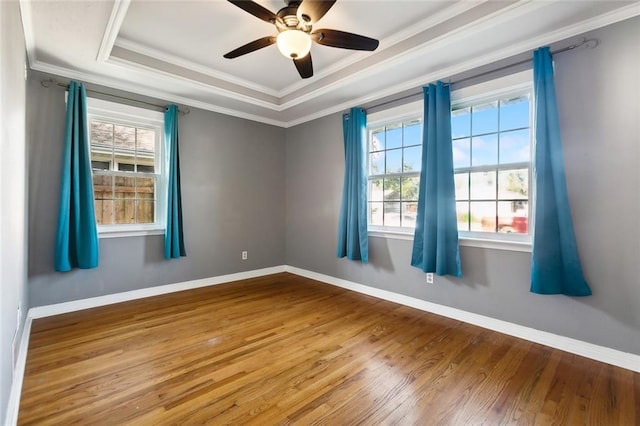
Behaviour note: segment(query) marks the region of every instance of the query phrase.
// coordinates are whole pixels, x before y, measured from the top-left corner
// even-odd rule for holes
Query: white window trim
[[[465,247],[471,247],[500,250],[523,252],[532,252],[532,243],[528,241],[505,240],[497,238],[486,238],[484,235],[480,237],[459,236],[459,245]],[[381,229],[383,227],[369,227],[368,234],[369,238],[377,238],[409,241],[413,241],[414,237],[413,230],[397,228],[393,230]]]
[[[156,130],[156,139],[155,144],[156,154],[155,167],[158,172],[153,174],[158,176],[156,192],[156,222],[152,224],[119,224],[97,225],[99,238],[110,238],[155,235],[163,235],[165,231],[166,211],[166,194],[167,178],[165,173],[164,148],[164,116],[162,112],[104,100],[87,97],[87,116],[89,122],[93,119],[108,121],[113,121],[138,127],[148,127]]]
[[[99,233],[99,238],[135,237],[137,236],[160,235],[165,235],[165,226],[154,224],[134,224],[133,226],[130,224],[121,224],[119,225],[98,225]]]
[[[532,92],[532,70],[528,70],[456,90],[451,93],[452,108],[475,103],[520,92]],[[523,252],[532,252],[532,242],[533,215],[529,214],[529,233],[525,235],[515,234],[488,233],[465,231],[459,231],[459,246]],[[422,118],[423,101],[416,101],[404,105],[373,113],[368,116],[367,130],[376,127],[417,117]],[[368,237],[413,241],[414,230],[410,228],[388,227],[368,225]],[[534,209],[534,191],[531,178],[534,164],[530,163],[530,196],[529,200],[530,212]],[[532,124],[531,132],[535,131]]]

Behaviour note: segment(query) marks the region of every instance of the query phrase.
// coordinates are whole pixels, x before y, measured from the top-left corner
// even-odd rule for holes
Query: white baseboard
[[[220,284],[230,282],[259,277],[278,273],[285,272],[285,266],[279,266],[213,277],[194,280],[136,290],[78,300],[50,305],[31,308],[28,315],[32,318],[38,318],[55,315],[112,304],[175,292]]]
[[[283,272],[287,272],[378,298],[454,319],[575,354],[630,370],[640,372],[640,355],[636,355],[508,322],[407,296],[295,267],[286,265],[267,268],[136,290],[45,306],[36,307],[29,309],[21,338],[7,410],[6,425],[11,426],[16,425],[31,327],[33,319],[60,314],[148,297],[269,275]]]
[[[633,354],[559,335],[485,316],[399,294],[334,277],[290,266],[286,266],[284,271],[368,295],[450,318],[516,337],[613,365],[640,373],[640,355]]]
[[[15,366],[13,372],[13,378],[8,401],[5,421],[5,425],[12,426],[17,424],[21,391],[26,363],[27,353],[32,322],[32,318],[27,315],[22,332]]]

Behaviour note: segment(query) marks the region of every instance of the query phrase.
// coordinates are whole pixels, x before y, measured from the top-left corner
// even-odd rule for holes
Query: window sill
[[[99,239],[108,238],[133,237],[156,235],[164,235],[165,231],[164,227],[156,225],[148,226],[143,226],[135,225],[137,226],[119,225],[109,225],[105,226],[98,226]]]
[[[370,230],[369,229],[368,234],[369,237],[390,239],[409,240],[413,241],[414,233],[412,232],[392,231]]]
[[[530,242],[489,239],[475,238],[461,237],[459,240],[459,245],[461,246],[483,248],[489,249],[522,252],[531,252],[532,246]]]
[[[515,241],[481,238],[459,237],[459,246],[480,248],[521,252],[531,252],[532,247],[530,242],[520,241]],[[396,231],[387,231],[371,230],[367,233],[369,237],[413,241],[413,232],[409,233]]]

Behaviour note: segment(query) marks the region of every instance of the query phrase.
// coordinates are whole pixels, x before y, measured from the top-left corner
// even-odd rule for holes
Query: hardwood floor
[[[40,319],[33,321],[19,414],[19,424],[204,424],[386,424],[455,425],[486,424],[640,425],[640,374],[484,329],[288,274],[277,275],[171,294]]]

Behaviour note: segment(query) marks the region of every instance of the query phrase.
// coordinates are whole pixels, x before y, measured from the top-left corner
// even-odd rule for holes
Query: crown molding
[[[25,37],[25,44],[27,53],[27,57],[30,65],[31,65],[37,62],[36,54],[35,49],[35,37],[33,29],[33,21],[31,7],[32,2],[25,0],[20,0],[19,2],[21,14],[24,35]]]
[[[553,43],[627,19],[640,15],[640,3],[634,3],[624,7],[561,29],[483,56],[449,67],[431,73],[381,90],[325,109],[291,121],[287,121],[287,127],[291,127],[332,114],[345,111],[356,105],[362,105],[412,89],[418,88],[436,80],[449,78],[453,76],[494,62],[533,50],[541,46]]]
[[[291,120],[280,120],[182,96],[173,95],[158,89],[143,88],[135,84],[124,83],[108,76],[100,76],[38,61],[36,57],[35,41],[31,11],[31,3],[27,0],[20,0],[20,5],[28,59],[32,69],[92,83],[197,108],[285,128],[295,126],[333,113],[342,112],[355,105],[362,105],[405,91],[418,88],[427,83],[440,79],[446,79],[463,72],[532,50],[542,45],[549,44],[636,16],[640,14],[640,2],[635,2],[603,14],[520,43],[447,67],[436,70],[428,74],[365,95]],[[375,71],[371,67],[355,76],[344,78],[285,103],[279,105],[234,92],[221,89],[214,89],[209,85],[176,75],[110,56],[105,62],[127,68],[142,68],[147,72],[151,72],[164,78],[177,79],[213,94],[259,106],[278,112],[309,101],[320,95],[352,83],[359,78],[370,76],[382,68],[387,69],[401,64],[415,55],[422,54],[459,38],[470,37],[476,32],[500,20],[511,19],[519,15],[547,5],[552,2],[535,2],[524,0],[515,3],[478,19],[447,34],[415,47],[402,55],[396,55],[376,64]],[[114,12],[119,16],[124,5],[114,5]],[[115,17],[109,31],[104,32],[111,34],[117,23]],[[445,18],[434,16],[430,22],[430,26],[439,19]],[[417,27],[407,29],[407,34],[412,31],[418,31]],[[113,44],[119,47],[120,39]],[[396,42],[402,41],[399,34]],[[474,7],[478,5],[486,2],[474,3]]]
[[[107,61],[122,66],[141,69],[178,79],[184,82],[199,85],[206,91],[234,99],[239,99],[276,111],[281,112],[306,102],[310,101],[316,97],[348,85],[361,78],[379,72],[383,68],[388,68],[402,62],[410,61],[413,56],[427,52],[436,48],[444,42],[449,43],[453,38],[468,37],[477,31],[485,29],[487,25],[492,25],[498,15],[507,20],[529,12],[534,8],[542,7],[540,2],[532,3],[528,0],[524,0],[499,9],[452,31],[441,35],[426,43],[377,62],[375,66],[369,66],[357,73],[339,79],[279,105],[219,87],[215,87],[181,75],[149,67],[141,63],[113,56]],[[127,40],[117,40],[116,46],[193,71],[224,80],[251,89],[243,80],[232,78],[223,73],[215,73],[202,66]],[[457,3],[455,7],[451,7],[393,37],[392,42],[379,53],[398,43],[411,34],[416,35],[434,26],[462,13],[487,2]],[[321,79],[323,75],[329,76],[337,70],[318,73],[317,78]],[[264,87],[253,85],[253,89],[268,94],[264,91]],[[340,70],[352,63],[356,63],[360,57],[346,65],[340,64]],[[298,89],[306,87],[310,83],[304,82]],[[273,92],[280,96],[282,92]]]
[[[282,90],[277,90],[263,85],[259,85],[244,79],[239,78],[227,73],[216,71],[206,66],[151,47],[145,46],[139,43],[120,37],[115,41],[115,45],[139,54],[209,76],[252,90],[258,91],[271,96],[282,98],[304,88],[313,82],[306,80],[300,80]],[[387,38],[380,40],[380,45],[384,47],[376,52],[383,51],[410,37],[425,31],[432,27],[482,4],[487,2],[487,0],[479,1],[459,1],[421,21],[400,31]],[[315,74],[316,80],[329,76],[341,70],[362,60],[365,55],[360,52],[354,52],[350,55]],[[277,110],[281,111],[296,105],[287,103]]]
[[[153,74],[181,81],[188,84],[197,86],[204,92],[222,96],[230,99],[243,101],[252,105],[269,109],[278,112],[282,110],[280,106],[276,104],[260,99],[217,86],[210,85],[198,80],[186,77],[182,75],[162,70],[120,57],[115,56],[111,56],[106,63],[128,69],[141,70]]]
[[[31,69],[71,79],[75,79],[88,83],[104,86],[110,88],[153,98],[170,103],[174,103],[201,109],[222,114],[245,119],[284,128],[287,128],[287,123],[279,120],[272,119],[259,115],[244,112],[229,108],[222,107],[211,103],[196,100],[182,96],[178,96],[154,89],[142,88],[138,85],[130,84],[126,84],[111,78],[100,76],[40,62],[37,62],[30,65]]]
[[[105,29],[96,60],[99,62],[105,62],[110,55],[115,42],[129,7],[131,0],[115,0],[109,20]]]
[[[400,54],[389,57],[376,62],[374,67],[368,67],[360,71],[355,75],[350,75],[325,85],[317,89],[282,104],[283,109],[285,110],[347,85],[358,79],[380,73],[383,70],[399,66],[403,63],[412,61],[415,57],[425,55],[429,52],[459,39],[471,37],[476,33],[494,25],[499,20],[509,20],[527,13],[544,6],[544,2],[537,2],[533,3],[528,0],[523,0],[495,11],[445,34],[440,35],[426,42],[406,50]],[[378,93],[374,94],[362,98],[372,100],[382,97]],[[345,108],[332,108],[333,112],[339,111]],[[433,80],[421,78],[420,81],[429,82]],[[350,103],[352,106],[366,101],[360,101],[356,103]],[[389,92],[386,96],[394,94]]]
[[[181,58],[177,56],[120,37],[116,40],[115,45],[122,48],[139,54],[193,71],[202,74],[225,81],[229,83],[244,87],[251,90],[258,91],[271,96],[280,98],[282,96],[280,92],[271,88],[248,81],[223,72],[217,71],[204,65]]]

